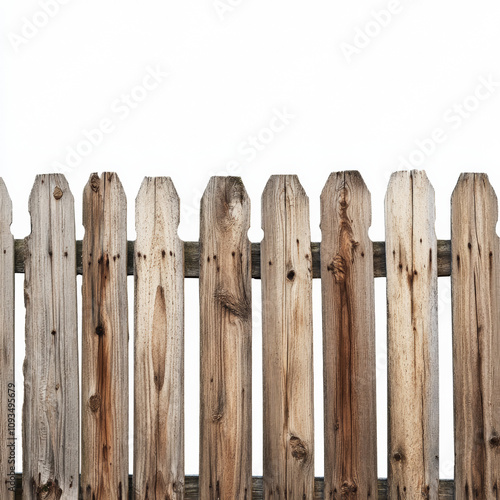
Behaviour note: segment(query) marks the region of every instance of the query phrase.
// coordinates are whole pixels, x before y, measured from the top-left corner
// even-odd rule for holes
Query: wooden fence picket
[[[438,366],[437,295],[437,244],[434,227],[435,219],[434,190],[423,171],[396,172],[391,176],[385,202],[388,327],[388,405],[389,409],[388,478],[389,494],[391,498],[438,498],[439,475]]]
[[[82,470],[81,484],[85,500],[103,499],[123,500],[128,498],[128,319],[127,292],[127,237],[126,196],[116,173],[103,173],[101,178],[93,173],[84,189],[83,204],[83,221],[85,236],[83,241],[82,318]]]
[[[201,201],[200,244],[200,331],[201,339],[200,402],[200,500],[217,500],[252,499],[251,382],[251,247],[247,235],[250,224],[250,202],[240,178],[232,177],[212,177]]]
[[[298,500],[313,498],[314,490],[314,456],[312,295],[312,266],[309,218],[309,200],[297,177],[292,175],[270,177],[262,196],[262,227],[265,235],[261,245],[261,254],[263,330],[264,438],[264,498]]]
[[[10,475],[13,471],[13,461],[15,450],[15,442],[13,414],[15,407],[12,400],[15,392],[14,381],[14,264],[14,239],[9,228],[12,222],[12,203],[3,179],[0,178],[0,310],[0,446],[0,498],[10,500],[14,499],[14,492],[9,489],[13,487]]]
[[[79,486],[79,376],[76,278],[76,250],[74,200],[65,178],[62,174],[37,175],[29,200],[32,232],[26,240],[25,269],[26,339],[26,355],[23,369],[24,379],[23,432],[23,498],[29,500],[42,498],[51,499],[77,499]]]
[[[184,282],[184,245],[177,235],[180,212],[179,199],[171,178],[145,178],[136,200],[135,289],[135,344],[134,465],[134,499],[139,500],[145,498],[179,500],[184,498]]]
[[[498,216],[497,198],[486,174],[461,174],[452,196],[452,296],[455,436],[455,491],[457,500],[476,499],[492,500],[500,498],[500,265],[500,250],[496,227]]]
[[[373,246],[368,234],[371,221],[371,196],[359,172],[337,172],[330,175],[321,196],[321,223],[322,237],[321,268],[323,327],[323,335],[325,434],[325,498],[375,498],[377,489],[377,459],[376,386]]]

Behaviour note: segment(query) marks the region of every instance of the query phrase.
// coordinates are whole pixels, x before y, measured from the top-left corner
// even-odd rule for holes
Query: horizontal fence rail
[[[309,200],[296,175],[271,176],[261,197],[263,242],[251,243],[246,235],[250,226],[250,199],[239,177],[212,177],[201,200],[199,242],[182,242],[177,233],[181,219],[180,200],[170,177],[145,178],[135,202],[136,241],[127,241],[127,211],[132,211],[116,173],[92,174],[83,192],[84,241],[75,240],[75,199],[63,174],[37,175],[29,200],[32,233],[22,241],[11,234],[12,203],[4,182],[0,178],[0,500],[125,500],[168,499],[237,500],[470,499],[499,500],[500,491],[500,245],[496,230],[499,202],[486,174],[461,174],[451,198],[451,242],[435,238],[435,192],[423,171],[397,172],[391,176],[385,200],[385,242],[371,242],[368,234],[372,219],[371,194],[358,171],[332,172],[320,196],[322,243],[311,242]],[[191,313],[184,297],[184,278],[198,278],[200,307],[200,429],[199,477],[185,476],[184,381],[184,317]],[[439,423],[438,276],[452,276],[453,386],[455,481],[439,481]],[[387,277],[388,480],[379,479],[377,472],[377,412],[374,277]],[[14,343],[15,273],[24,273],[25,330],[24,397],[22,412],[23,474],[14,471],[15,427]],[[256,402],[252,395],[252,279],[261,279],[263,400]],[[314,359],[322,361],[324,409],[324,478],[315,477],[314,390]],[[252,403],[263,406],[263,477],[252,477]],[[322,352],[313,352],[313,302],[322,300]],[[129,399],[134,398],[133,475],[129,475]],[[82,343],[78,342],[77,274],[82,275],[81,301]],[[129,349],[133,349],[133,394],[129,393]],[[321,278],[321,297],[313,297],[313,278]],[[128,297],[127,276],[134,276],[134,298]],[[134,311],[133,325],[129,325],[128,310]]]
[[[183,242],[185,259],[184,266],[184,278],[199,278],[199,264],[200,246],[199,242]],[[437,266],[438,276],[451,276],[451,240],[437,240]],[[373,242],[373,270],[375,278],[386,277],[386,265],[385,242]],[[253,279],[261,279],[261,243],[251,243],[251,273]],[[15,273],[24,274],[25,243],[24,239],[16,239],[14,243],[14,253]],[[321,242],[311,242],[311,254],[313,275],[314,279],[321,278],[321,259],[320,254]],[[134,276],[134,241],[127,241],[127,275]],[[82,240],[76,240],[76,272],[80,276],[83,272],[82,255]]]

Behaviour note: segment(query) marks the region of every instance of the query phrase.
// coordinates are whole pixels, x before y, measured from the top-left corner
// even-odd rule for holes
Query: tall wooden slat
[[[83,304],[82,327],[83,342],[82,359],[82,486],[85,500],[103,499],[120,500],[128,498],[128,325],[126,253],[127,247],[126,222],[126,196],[116,173],[103,173],[101,179],[94,173],[85,187],[83,197],[83,224],[85,228],[85,236],[83,242],[83,273],[82,300]]]
[[[487,500],[500,498],[500,260],[499,242],[496,232],[498,213],[497,198],[486,174],[461,174],[452,196],[452,285],[455,451],[455,488],[457,500],[474,499],[478,498]]]
[[[177,234],[180,212],[179,198],[170,178],[149,178],[144,179],[136,200],[135,284],[135,347],[134,464],[134,499],[141,500],[148,498],[158,500],[170,499],[180,500],[184,498],[184,296],[184,246]]]
[[[377,485],[377,462],[376,387],[373,246],[368,234],[371,221],[371,196],[359,172],[337,172],[330,175],[321,196],[321,213],[322,247],[321,257],[323,332],[325,441],[325,498],[376,499]]]
[[[0,498],[10,500],[14,499],[14,492],[8,488],[14,488],[14,477],[10,475],[15,472],[15,439],[13,415],[15,407],[14,364],[14,239],[9,228],[12,222],[12,203],[3,180],[0,177],[0,313]]]
[[[388,322],[388,403],[389,408],[388,485],[391,498],[413,499],[418,498],[438,498],[439,461],[438,394],[437,272],[437,245],[434,226],[435,220],[434,190],[423,171],[396,172],[391,177],[385,201]]]
[[[29,200],[29,209],[31,216],[31,234],[26,240],[25,272],[26,338],[26,355],[23,368],[24,378],[23,432],[23,499],[78,499],[79,457],[79,377],[76,278],[76,252],[74,200],[65,177],[61,174],[37,175]]]
[[[312,297],[312,269],[308,198],[296,176],[271,176],[262,196],[262,225],[264,236],[261,246],[262,294],[263,313],[264,439],[264,498],[298,500],[313,498],[314,480],[313,364]]]
[[[200,243],[200,328],[201,332],[200,411],[200,499],[248,499],[252,498],[251,448],[251,249],[247,234],[250,224],[250,202],[240,178],[230,177],[212,177],[201,200]]]

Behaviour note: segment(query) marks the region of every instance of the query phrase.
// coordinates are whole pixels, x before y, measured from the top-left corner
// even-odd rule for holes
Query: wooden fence
[[[177,234],[180,217],[179,199],[170,178],[145,178],[135,202],[136,242],[126,241],[127,202],[117,174],[92,175],[83,192],[84,242],[75,240],[74,200],[65,177],[59,174],[37,175],[29,202],[32,232],[24,241],[11,236],[12,206],[5,184],[0,180],[0,499],[53,499],[301,499],[500,499],[500,248],[496,232],[497,198],[485,174],[462,174],[452,197],[452,241],[436,241],[434,191],[423,171],[393,173],[386,196],[386,241],[372,243],[367,235],[371,222],[371,196],[358,172],[331,173],[321,196],[321,243],[311,243],[308,198],[296,176],[271,176],[262,196],[263,242],[249,243],[250,201],[239,177],[212,177],[201,201],[200,242],[182,242]],[[184,476],[184,277],[200,278],[200,478]],[[455,481],[439,481],[437,276],[452,276]],[[377,479],[374,277],[387,276],[388,394],[388,480]],[[252,478],[251,366],[252,328],[251,278],[262,279],[263,358],[264,478]],[[11,446],[13,428],[11,390],[14,379],[14,272],[25,273],[26,355],[24,364],[23,475],[13,475]],[[314,477],[314,442],[312,300],[312,278],[322,278],[325,478]],[[134,476],[128,476],[128,352],[129,344],[127,274],[135,276],[133,345],[134,353]],[[82,274],[82,387],[79,391],[76,274]]]

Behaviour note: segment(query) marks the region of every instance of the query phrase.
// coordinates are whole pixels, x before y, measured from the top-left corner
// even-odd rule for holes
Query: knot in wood
[[[307,459],[308,453],[305,445],[299,437],[292,435],[289,440],[291,451],[292,457],[299,461],[304,461]]]
[[[342,495],[347,496],[354,495],[357,491],[357,486],[355,483],[351,483],[347,481],[346,481],[342,484],[341,489],[341,491]]]
[[[97,193],[99,191],[100,187],[100,179],[98,175],[99,174],[94,173],[91,175],[90,182],[90,186],[93,191]]]
[[[62,491],[57,482],[58,481],[53,481],[49,480],[44,484],[38,486],[36,490],[37,492],[37,499],[42,500],[59,500],[62,496]]]
[[[491,437],[489,442],[491,447],[496,447],[500,446],[500,437],[496,434]]]
[[[341,283],[345,281],[347,269],[347,264],[345,259],[341,254],[337,254],[331,263],[327,266],[327,270],[331,272],[334,276],[336,282]]]
[[[101,396],[98,394],[93,394],[89,399],[89,406],[92,412],[94,412],[94,413],[98,411],[101,405]]]
[[[53,195],[56,200],[58,200],[62,198],[63,194],[63,192],[59,186],[56,186],[53,192]]]

